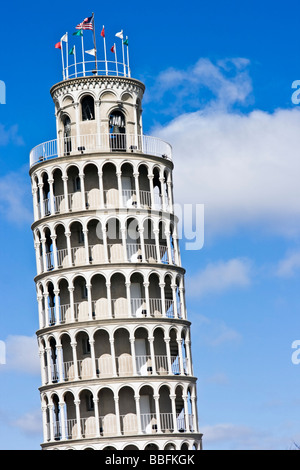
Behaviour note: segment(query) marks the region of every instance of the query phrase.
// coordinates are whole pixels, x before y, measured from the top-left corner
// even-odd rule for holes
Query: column
[[[94,348],[95,341],[90,339],[89,341],[91,353],[92,365],[93,374],[93,378],[95,379],[97,378],[96,367],[95,349]]]
[[[142,255],[142,260],[145,264],[146,260],[147,262],[146,257],[145,249],[144,234],[144,228],[139,228],[140,240]]]
[[[172,407],[173,422],[174,426],[174,433],[178,433],[177,421],[176,410],[176,405],[175,401],[176,399],[176,395],[170,395],[170,396]]]
[[[43,183],[39,183],[38,185],[39,191],[40,209],[40,213],[42,219],[45,215],[44,201],[43,190]]]
[[[48,263],[47,265],[46,250],[46,238],[41,238],[42,248],[43,267],[43,270],[44,272],[47,271]]]
[[[168,257],[168,263],[169,265],[173,265],[173,260],[171,246],[170,240],[171,232],[167,230],[165,234],[167,243]]]
[[[69,265],[71,267],[73,263],[72,255],[71,244],[71,232],[65,232],[66,239],[67,243],[67,249],[68,253]]]
[[[89,320],[91,320],[93,319],[92,312],[92,303],[91,288],[92,288],[91,284],[86,284],[87,293],[88,307],[88,316]]]
[[[160,417],[159,400],[159,395],[153,395],[153,397],[155,401],[155,408],[157,424],[157,432],[160,433],[161,433],[161,422]]]
[[[34,218],[35,221],[39,219],[39,208],[37,195],[38,189],[39,188],[35,187],[32,190],[33,200]]]
[[[172,368],[171,358],[170,347],[170,339],[169,337],[165,337],[166,349],[167,355],[168,369],[168,373],[169,375],[173,375]]]
[[[151,202],[151,209],[156,209],[155,205],[154,192],[154,188],[153,183],[154,175],[152,174],[148,174],[149,184],[150,188]]]
[[[54,426],[53,413],[54,405],[52,404],[53,405],[48,405],[49,412],[50,424],[50,440],[53,441],[54,441]]]
[[[129,258],[127,254],[127,250],[126,235],[126,230],[123,226],[122,228],[120,228],[122,238],[123,256],[125,262],[129,261]]]
[[[177,290],[177,286],[176,284],[172,284],[171,287],[172,291],[173,307],[174,314],[174,318],[180,318],[178,317],[177,302],[176,292]]]
[[[155,241],[157,256],[157,262],[160,263],[161,261],[160,251],[159,240],[159,229],[155,229],[154,228],[153,233],[154,231]]]
[[[74,403],[76,408],[76,412],[77,430],[78,430],[77,434],[77,438],[80,439],[82,438],[81,428],[80,411],[80,400],[74,400]]]
[[[149,282],[145,282],[143,283],[145,290],[146,306],[147,312],[146,316],[149,317],[150,317],[151,312],[150,311],[150,307],[149,290]]]
[[[156,367],[155,355],[154,348],[154,337],[149,337],[148,339],[150,347],[150,351],[152,367],[152,372],[155,376],[157,374]]]
[[[82,210],[86,210],[86,206],[85,189],[85,182],[84,184],[85,175],[81,173],[79,175],[80,181],[80,185],[82,200]]]
[[[187,401],[188,397],[187,395],[183,395],[184,407],[184,413],[185,421],[184,419],[185,425],[185,431],[188,432],[189,432],[189,414],[188,405]]]
[[[68,187],[67,183],[68,181],[68,177],[66,176],[62,176],[64,192],[65,206],[65,210],[67,213],[70,209],[69,204],[68,191]]]
[[[58,325],[60,324],[59,305],[59,295],[60,291],[57,289],[56,288],[53,292],[55,297],[54,299],[55,305],[55,324]]]
[[[74,292],[75,288],[73,287],[68,287],[70,297],[70,301],[71,317],[71,321],[74,322],[75,320],[75,316],[74,299]]]
[[[43,295],[44,299],[44,309],[45,323],[45,327],[49,327],[49,318],[48,301],[48,293],[44,293]]]
[[[59,402],[60,411],[61,415],[61,430],[62,440],[66,440],[66,426],[65,409],[65,402],[63,401],[64,402]]]
[[[104,208],[104,198],[103,181],[103,174],[102,172],[98,172],[99,182],[100,201],[100,208]]]
[[[119,402],[119,398],[118,396],[114,396],[115,404],[115,409],[117,421],[117,435],[121,436],[121,426],[120,419]]]
[[[97,397],[93,397],[94,407],[95,416],[96,422],[96,437],[99,438],[100,436],[100,430],[99,413],[99,398]]]
[[[54,197],[54,193],[53,189],[54,179],[48,179],[49,186],[50,190],[50,211],[53,216],[55,213]]]
[[[160,177],[159,179],[161,186],[161,195],[162,201],[163,211],[166,211],[166,203],[165,192],[164,187],[165,181],[164,177]]]
[[[136,361],[135,344],[135,338],[131,336],[129,339],[131,348],[131,353],[133,364],[133,372],[134,376],[137,376],[137,368]]]
[[[62,345],[60,344],[56,346],[57,352],[57,359],[58,365],[59,381],[62,382],[63,382],[64,378],[63,369],[63,360],[62,349]]]
[[[162,308],[162,312],[161,312],[163,317],[166,317],[166,310],[165,293],[164,289],[165,287],[165,283],[160,283],[159,285],[161,292],[161,298]]]
[[[183,361],[182,348],[182,339],[178,339],[180,340],[177,340],[178,348],[179,359],[180,371],[180,375],[183,375],[184,373]]]
[[[58,262],[57,247],[56,243],[57,235],[52,235],[51,237],[53,249],[53,259],[54,269],[57,269],[58,267]]]
[[[70,343],[70,344],[72,348],[73,358],[74,364],[75,380],[79,380],[78,368],[77,353],[77,348],[76,350],[77,343],[75,342]]]
[[[107,236],[107,230],[106,226],[104,227],[102,227],[103,238],[103,242],[105,258],[105,263],[108,263],[109,261],[108,253]]]
[[[142,434],[141,416],[140,407],[140,396],[138,395],[136,396],[135,394],[134,399],[135,397],[136,409],[137,418],[138,428],[138,434]]]
[[[122,208],[123,206],[123,202],[122,185],[122,181],[121,177],[122,173],[120,172],[118,172],[116,173],[118,185],[119,201],[119,207]]]
[[[116,362],[115,352],[114,343],[114,339],[110,339],[110,346],[112,359],[113,375],[115,377],[117,377]]]
[[[86,229],[83,230],[84,238],[85,251],[86,259],[86,264],[90,264],[90,258],[89,249],[88,234],[88,230]]]
[[[49,440],[49,433],[47,419],[47,406],[42,406],[42,412],[43,428],[43,432],[44,442],[48,442]]]
[[[137,208],[140,208],[141,206],[140,196],[139,181],[139,173],[133,173],[133,175],[135,179],[135,186],[137,202]]]

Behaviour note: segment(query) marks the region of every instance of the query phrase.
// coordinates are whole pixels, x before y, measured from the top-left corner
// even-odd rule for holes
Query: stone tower
[[[170,145],[157,138],[143,134],[142,113],[143,83],[130,77],[124,64],[123,73],[108,69],[104,75],[85,66],[85,72],[70,78],[70,74],[51,88],[51,93],[55,106],[57,138],[39,145],[30,152],[30,165],[34,210],[33,232],[37,267],[36,286],[39,311],[39,329],[37,333],[41,363],[42,385],[40,389],[44,432],[43,449],[129,449],[201,449],[201,435],[198,431],[196,393],[196,379],[193,374],[190,337],[190,323],[187,319],[184,289],[184,270],[181,263],[177,233],[177,220],[173,212],[172,157]]]

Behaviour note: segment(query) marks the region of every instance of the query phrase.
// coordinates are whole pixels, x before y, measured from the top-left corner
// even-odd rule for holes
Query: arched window
[[[92,96],[88,95],[84,97],[81,102],[82,116],[82,120],[85,121],[95,120],[94,100]]]
[[[110,145],[113,151],[126,151],[126,134],[125,119],[124,114],[120,111],[114,111],[110,114],[109,119]]]
[[[69,155],[72,149],[71,138],[71,121],[69,117],[70,116],[64,115],[62,119],[62,121],[64,128],[64,153],[65,155]]]

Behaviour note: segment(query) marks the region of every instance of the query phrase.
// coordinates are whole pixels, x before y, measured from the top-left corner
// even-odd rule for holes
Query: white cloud
[[[18,428],[27,435],[29,434],[32,435],[42,434],[42,414],[41,410],[35,410],[31,412],[28,412],[17,419],[11,423],[12,426]]]
[[[30,337],[26,336],[16,335],[11,335],[7,337],[5,342],[6,346],[6,365],[1,366],[0,371],[14,370],[23,373],[36,375],[36,374],[40,375],[40,366],[38,349],[37,340],[35,336]]]
[[[25,223],[29,225],[32,220],[32,214],[30,204],[31,204],[31,200],[30,180],[26,168],[22,168],[18,171],[12,172],[0,177],[0,211],[4,216],[7,219],[17,225]]]
[[[194,90],[192,86],[193,77],[180,71],[168,71],[161,75],[162,92],[167,93],[168,87],[174,86],[176,78],[183,84],[185,109],[190,109],[189,100],[194,102],[193,112],[184,112],[164,126],[153,129],[153,133],[172,144],[175,167],[174,176],[175,200],[179,203],[205,204],[205,230],[208,235],[229,233],[240,228],[250,228],[286,236],[294,236],[300,234],[300,187],[299,183],[300,165],[299,137],[300,121],[300,113],[298,108],[288,109],[279,109],[272,113],[256,110],[244,114],[234,109],[234,105],[239,105],[247,100],[251,91],[251,82],[245,70],[242,59],[225,61],[236,72],[226,75],[224,63],[215,65],[203,60],[196,64],[193,71],[200,69],[198,82],[212,94],[211,99],[205,104],[201,104],[199,87]]]
[[[18,125],[12,125],[12,126],[8,128],[4,125],[0,123],[0,146],[5,146],[11,143],[18,146],[22,146],[24,145],[24,141],[22,137],[18,134]]]
[[[251,284],[251,262],[247,259],[234,258],[227,261],[219,261],[214,263],[210,263],[201,271],[188,280],[187,285],[188,293],[190,297],[201,297],[207,294],[217,293],[221,293],[233,288],[240,287],[245,287]]]
[[[293,252],[288,254],[284,259],[279,262],[276,270],[276,274],[278,277],[289,278],[294,276],[296,272],[300,269],[300,253],[298,250],[297,252]]]

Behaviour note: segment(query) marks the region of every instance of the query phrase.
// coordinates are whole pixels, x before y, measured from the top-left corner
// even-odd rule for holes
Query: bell
[[[120,133],[119,126],[115,125],[113,127],[112,133],[115,134],[119,134]]]

